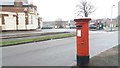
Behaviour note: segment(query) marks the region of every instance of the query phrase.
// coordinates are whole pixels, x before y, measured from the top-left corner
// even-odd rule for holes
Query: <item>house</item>
[[[29,4],[27,0],[0,0],[0,9],[1,7],[0,16],[0,27],[2,31],[7,30],[33,30],[38,28],[38,22],[39,24],[38,19],[37,6],[33,5],[34,4]]]
[[[113,27],[117,27],[118,23],[117,19],[112,19],[112,20],[108,18],[106,19],[92,19],[89,24],[95,24],[93,25],[97,26],[98,30],[100,25],[102,29],[105,28]]]
[[[112,22],[111,19],[107,18],[105,22],[106,26],[110,27],[113,26],[111,27],[116,27],[118,24],[118,20],[116,19],[112,19]]]

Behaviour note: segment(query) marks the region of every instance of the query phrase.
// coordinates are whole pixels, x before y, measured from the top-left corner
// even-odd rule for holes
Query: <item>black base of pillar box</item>
[[[77,66],[88,66],[89,64],[89,56],[78,56],[77,54]]]

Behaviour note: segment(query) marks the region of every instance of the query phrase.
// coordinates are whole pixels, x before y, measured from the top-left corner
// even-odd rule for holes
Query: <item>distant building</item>
[[[111,19],[107,18],[109,19],[106,19],[105,24],[106,22],[106,26],[110,27],[110,24],[112,24],[112,27],[116,27],[118,24],[118,20],[116,19],[112,19],[112,21],[111,23]]]
[[[0,0],[0,7],[2,8],[0,12],[0,26],[2,30],[33,30],[38,28],[38,19],[37,6],[36,6],[32,4],[28,4],[28,1],[26,0],[7,0],[9,1],[4,0]]]
[[[45,27],[46,29],[53,28],[75,28],[75,22],[72,20],[68,21],[44,21],[43,24],[42,28],[44,29]]]
[[[38,17],[38,29],[40,29],[44,26],[43,25],[42,17]]]
[[[102,23],[103,27],[110,27],[110,24],[112,24],[112,27],[116,27],[118,24],[118,20],[116,19],[112,19],[112,21],[111,23],[111,19],[107,18],[108,19],[95,19],[90,21],[90,24],[93,24],[98,27],[100,23],[101,25]]]

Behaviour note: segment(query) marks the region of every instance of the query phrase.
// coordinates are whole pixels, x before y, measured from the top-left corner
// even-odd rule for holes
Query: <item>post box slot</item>
[[[78,25],[75,27],[82,27],[82,25]]]
[[[82,25],[77,25],[76,28],[82,28]]]

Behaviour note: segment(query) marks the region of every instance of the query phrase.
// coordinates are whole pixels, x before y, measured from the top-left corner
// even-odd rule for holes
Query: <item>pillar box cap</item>
[[[78,19],[74,19],[75,22],[84,22],[88,23],[91,19],[92,18],[80,18]]]

